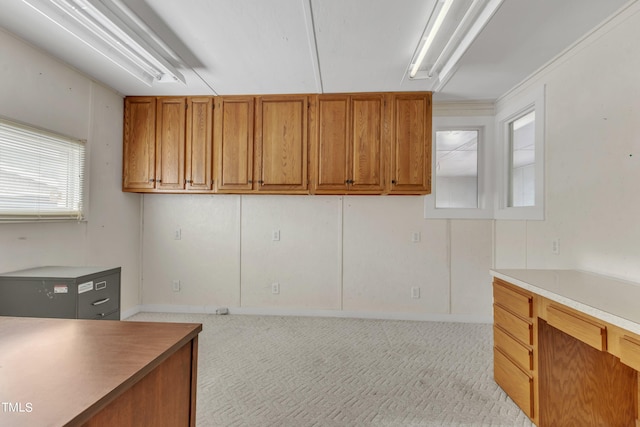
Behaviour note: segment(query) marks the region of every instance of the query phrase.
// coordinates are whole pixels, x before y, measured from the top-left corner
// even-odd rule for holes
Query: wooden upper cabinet
[[[214,116],[215,141],[217,178],[216,186],[218,192],[244,192],[253,190],[253,155],[254,133],[254,97],[234,97],[216,97],[216,106]]]
[[[155,149],[156,97],[127,97],[125,101],[123,162],[123,191],[143,191],[155,188]]]
[[[259,192],[290,194],[429,194],[431,182],[431,94],[427,92],[405,92],[401,93],[357,93],[347,94],[187,97],[127,97],[125,101],[123,179],[123,191],[142,192],[169,192],[236,193]]]
[[[185,150],[186,128],[186,97],[181,97],[157,98],[156,137],[156,189],[163,190],[183,190],[185,186]]]
[[[354,95],[352,99],[352,117],[351,136],[352,140],[351,155],[352,160],[350,190],[381,193],[384,188],[384,166],[383,149],[385,116],[384,111],[384,95]]]
[[[289,96],[265,96],[256,98],[256,123],[254,175],[257,179],[255,190],[260,191],[289,192],[307,192],[307,148],[308,138],[307,131],[309,98],[305,95],[291,95]]]
[[[315,106],[316,118],[313,122],[313,160],[312,169],[313,173],[312,184],[312,192],[327,192],[331,193],[347,191],[350,178],[350,121],[351,114],[350,97],[346,95],[319,95]]]
[[[186,153],[185,173],[186,185],[186,190],[203,191],[212,190],[213,186],[212,168],[213,156],[213,97],[193,97],[187,99]]]
[[[352,95],[318,95],[312,127],[313,139],[312,193],[366,193],[381,194],[384,189],[384,177],[385,105],[384,95],[379,94],[356,94]]]
[[[392,95],[392,115],[391,162],[390,193],[399,194],[429,194],[431,190],[431,130],[432,126],[431,99],[431,93],[405,93]]]

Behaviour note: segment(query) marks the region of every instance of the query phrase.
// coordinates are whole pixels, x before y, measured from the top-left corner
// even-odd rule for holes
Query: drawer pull
[[[93,306],[97,306],[108,302],[111,299],[107,297],[107,298],[102,299],[94,302],[92,304]]]

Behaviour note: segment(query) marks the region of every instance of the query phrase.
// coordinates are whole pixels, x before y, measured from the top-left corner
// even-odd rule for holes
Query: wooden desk
[[[197,337],[202,328],[201,324],[186,324],[0,317],[0,426],[91,426],[195,426],[195,404],[197,369]]]
[[[494,282],[494,376],[496,381],[536,424],[541,427],[594,426],[638,427],[640,352],[640,285],[580,271],[562,270],[493,270]]]

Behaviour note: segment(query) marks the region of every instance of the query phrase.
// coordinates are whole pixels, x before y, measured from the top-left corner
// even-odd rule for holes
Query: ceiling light
[[[433,23],[428,22],[425,32],[429,31],[427,36],[420,39],[424,41],[418,54],[414,56],[409,69],[409,79],[433,79],[432,90],[436,91],[440,90],[452,75],[457,63],[494,14],[504,0],[458,0],[454,3],[450,0],[445,0]]]
[[[414,78],[432,44],[434,39],[440,28],[447,14],[453,3],[453,0],[445,0],[444,4],[441,8],[427,36],[424,40],[424,42],[416,60],[411,68],[410,74],[410,78]]]
[[[185,78],[169,60],[177,61],[178,57],[125,5],[119,0],[21,0],[104,56],[149,86],[155,81],[162,82],[186,82]]]

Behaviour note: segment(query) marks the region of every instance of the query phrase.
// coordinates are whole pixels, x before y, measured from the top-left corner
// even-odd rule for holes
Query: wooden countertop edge
[[[149,363],[139,370],[93,404],[63,425],[65,427],[79,426],[88,421],[110,403],[134,385],[186,344],[194,339],[202,330],[202,324],[192,323],[186,323],[183,325],[189,325],[194,328],[181,339],[165,350]]]

